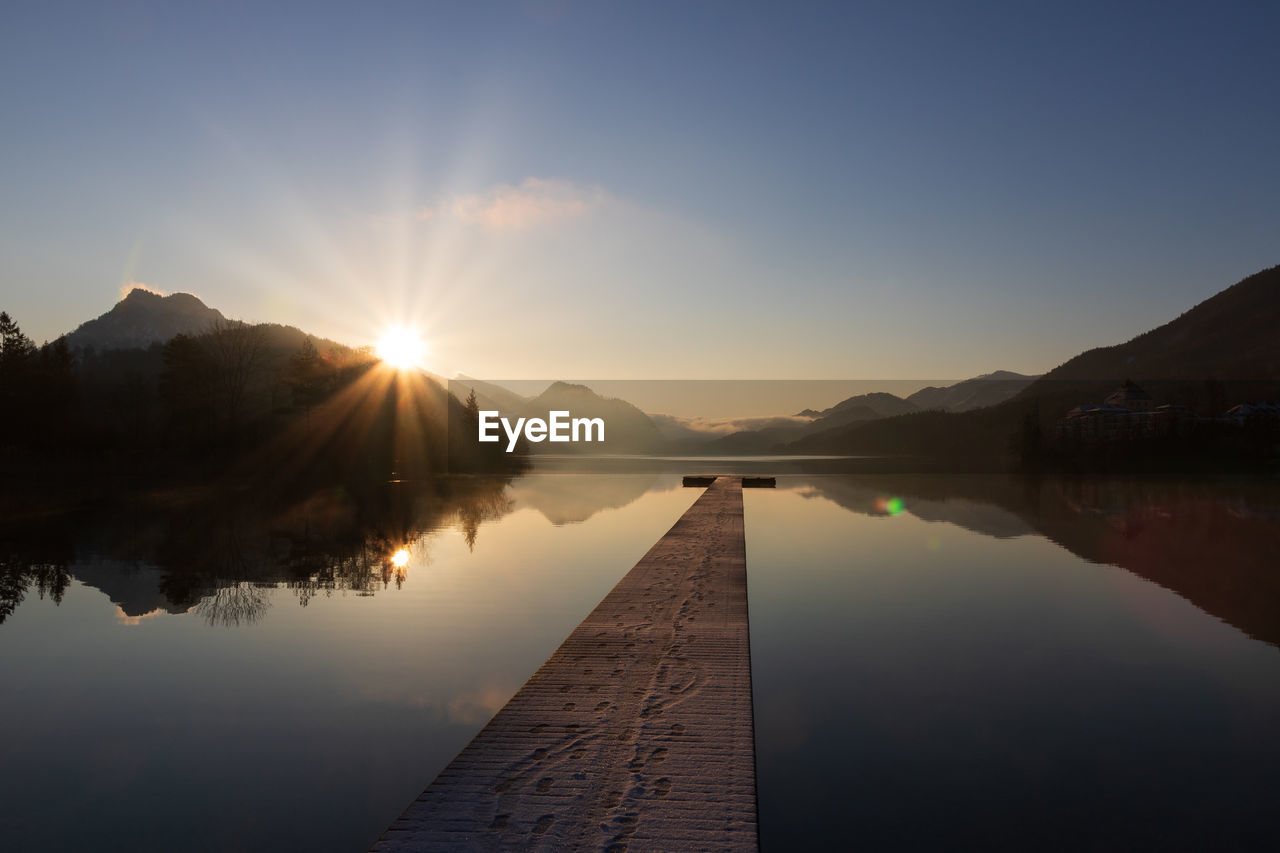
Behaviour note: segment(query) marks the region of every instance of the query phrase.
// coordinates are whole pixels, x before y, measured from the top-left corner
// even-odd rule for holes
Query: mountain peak
[[[582,384],[571,383],[563,381],[555,381],[542,393],[553,393],[557,394],[566,393],[570,393],[587,394],[593,396],[598,396],[594,391],[587,386]]]
[[[166,342],[177,334],[198,334],[206,331],[216,323],[228,321],[220,311],[208,307],[197,297],[188,293],[176,293],[165,296],[142,287],[134,287],[110,311],[81,325],[67,336],[68,345],[74,348],[93,348],[101,350],[145,348],[153,344]]]
[[[966,411],[995,405],[1015,395],[1037,378],[1005,370],[998,370],[943,387],[928,386],[906,398],[922,410]]]
[[[567,452],[593,451],[626,452],[650,452],[661,449],[664,445],[660,432],[648,415],[627,401],[603,396],[585,385],[561,381],[557,381],[528,403],[526,409],[540,417],[552,409],[570,410],[574,417],[602,418],[607,424],[608,436],[604,444],[562,447]]]
[[[120,303],[135,303],[164,298],[162,294],[140,287],[134,286]]]
[[[134,286],[129,292],[112,310],[126,306],[156,306],[163,303],[167,307],[185,310],[200,310],[207,311],[214,310],[209,308],[199,298],[190,293],[180,292],[166,295],[141,287]]]
[[[1036,375],[1027,375],[1005,370],[996,370],[996,371],[976,377],[978,380],[989,381],[1010,381],[1033,380],[1039,377]]]

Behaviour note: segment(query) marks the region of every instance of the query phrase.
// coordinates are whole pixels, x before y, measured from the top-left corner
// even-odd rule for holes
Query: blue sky
[[[49,339],[108,309],[132,281],[164,292],[191,291],[233,317],[293,324],[353,344],[371,343],[387,324],[412,324],[428,337],[433,369],[494,377],[708,378],[959,377],[1000,369],[1040,372],[1089,347],[1117,342],[1161,323],[1244,276],[1280,261],[1280,80],[1273,59],[1280,14],[1261,4],[930,4],[562,3],[478,4],[11,4],[0,13],[0,245],[3,307],[37,340]]]

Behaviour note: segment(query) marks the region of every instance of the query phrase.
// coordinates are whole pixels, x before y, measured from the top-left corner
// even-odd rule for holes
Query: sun
[[[426,343],[416,331],[403,327],[395,327],[387,330],[380,338],[375,346],[376,355],[384,362],[393,367],[400,369],[421,368],[426,354]]]

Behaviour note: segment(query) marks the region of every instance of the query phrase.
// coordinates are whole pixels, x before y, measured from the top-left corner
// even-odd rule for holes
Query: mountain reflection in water
[[[67,513],[39,495],[5,503],[0,543],[0,680],[11,689],[0,722],[27,735],[0,744],[12,819],[0,832],[5,849],[95,850],[115,827],[128,824],[131,850],[168,850],[183,832],[201,849],[363,849],[430,781],[697,496],[680,486],[682,474],[726,469],[720,460],[674,460],[650,467],[629,458],[586,473],[545,460],[526,476],[453,478],[288,494],[175,491],[143,493]],[[745,499],[761,831],[767,847],[845,847],[851,821],[864,847],[931,849],[950,847],[1079,849],[1088,841],[1157,839],[1165,848],[1196,848],[1228,824],[1239,847],[1269,831],[1260,803],[1280,782],[1280,756],[1269,734],[1280,707],[1280,597],[1269,559],[1280,550],[1280,489],[1271,481],[826,474],[812,461],[749,460],[730,471],[778,475],[777,489],[753,490]],[[204,803],[220,802],[218,821],[208,821]]]
[[[868,849],[1083,850],[1262,850],[1274,847],[1273,794],[1280,782],[1280,744],[1272,734],[1280,706],[1280,605],[1273,563],[1280,523],[1280,491],[1273,482],[1092,478],[1079,480],[887,475],[860,477],[779,477],[777,491],[746,496],[758,796],[762,849],[839,849],[855,841]]]
[[[1275,570],[1274,556],[1280,553],[1280,485],[1271,480],[1191,481],[1172,479],[1037,479],[959,475],[945,476],[816,477],[778,482],[807,496],[825,498],[853,512],[869,515],[886,514],[876,503],[888,494],[900,498],[903,510],[925,521],[946,522],[992,538],[1040,535],[1090,562],[1114,565],[1171,590],[1256,639],[1280,646],[1280,573]]]
[[[243,495],[153,494],[98,512],[46,517],[0,530],[0,622],[29,594],[60,600],[73,577],[106,593],[126,617],[136,618],[158,610],[170,613],[194,612],[212,624],[235,625],[256,622],[271,604],[262,588],[288,587],[303,607],[314,596],[343,591],[365,596],[406,582],[406,568],[391,559],[400,548],[427,549],[431,532],[457,525],[473,546],[483,524],[528,506],[556,525],[583,522],[601,511],[625,507],[650,491],[679,488],[679,476],[667,471],[618,476],[551,471],[516,477],[459,477],[391,484],[357,495],[340,488],[326,489],[282,504]],[[1280,486],[1270,480],[1086,479],[1022,478],[993,475],[829,475],[801,473],[780,476],[777,488],[831,501],[851,512],[869,516],[890,514],[886,499],[897,498],[896,508],[922,520],[949,523],[996,539],[1040,535],[1091,562],[1115,565],[1169,589],[1253,637],[1280,647],[1280,577],[1272,563],[1280,549]]]

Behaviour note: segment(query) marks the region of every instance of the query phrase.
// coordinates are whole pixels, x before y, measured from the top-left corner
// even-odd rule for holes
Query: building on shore
[[[1269,402],[1237,404],[1226,410],[1202,415],[1184,405],[1157,402],[1134,382],[1127,381],[1100,402],[1081,403],[1066,413],[1051,431],[1051,445],[1057,453],[1095,453],[1147,459],[1153,454],[1167,458],[1216,452],[1254,460],[1264,458],[1280,459],[1280,404]]]
[[[1104,399],[1104,406],[1125,410],[1131,413],[1147,413],[1156,407],[1148,393],[1131,380],[1126,380],[1123,384]]]
[[[1103,403],[1085,403],[1071,409],[1058,424],[1057,433],[1059,437],[1085,443],[1143,440],[1159,437],[1181,436],[1191,433],[1199,419],[1187,406],[1171,404],[1156,404],[1147,392],[1131,381],[1127,381],[1107,396]]]
[[[1247,403],[1236,405],[1231,408],[1224,414],[1222,419],[1242,427],[1249,426],[1275,426],[1280,423],[1280,404],[1265,402],[1255,404]]]

